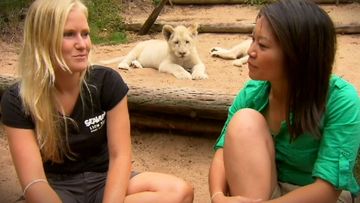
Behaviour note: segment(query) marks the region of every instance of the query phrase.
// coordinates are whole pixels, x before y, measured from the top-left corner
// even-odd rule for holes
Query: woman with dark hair
[[[250,81],[246,83],[229,109],[229,113],[221,134],[216,143],[214,156],[209,173],[209,183],[212,202],[262,202],[307,203],[351,202],[351,194],[355,195],[360,192],[359,184],[355,178],[354,169],[360,141],[360,102],[358,94],[354,87],[343,79],[331,74],[336,50],[336,36],[333,23],[327,13],[313,2],[304,0],[282,0],[275,3],[267,5],[260,10],[252,36],[253,41],[248,51],[249,56],[248,63]]]
[[[87,19],[88,11],[84,4],[79,0],[35,0],[29,8],[25,22],[24,31],[24,40],[19,62],[20,80],[6,91],[1,100],[2,118],[7,136],[13,162],[23,190],[23,196],[27,203],[100,203],[121,202],[158,203],[189,203],[193,201],[193,187],[182,179],[172,175],[152,172],[145,172],[137,173],[132,171],[131,160],[131,137],[130,124],[127,101],[128,86],[123,80],[119,73],[107,67],[91,65],[89,59],[91,47],[90,30]]]

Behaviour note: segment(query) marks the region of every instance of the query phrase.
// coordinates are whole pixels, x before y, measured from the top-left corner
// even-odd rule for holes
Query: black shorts
[[[107,174],[107,172],[86,172],[82,173],[68,175],[60,174],[47,174],[47,178],[50,185],[60,197],[63,203],[100,203],[102,202],[105,185]],[[139,173],[136,172],[131,172],[130,179]]]

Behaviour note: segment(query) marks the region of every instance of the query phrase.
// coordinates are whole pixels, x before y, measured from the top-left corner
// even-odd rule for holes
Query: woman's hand
[[[41,156],[36,137],[34,130],[30,129],[23,129],[6,126],[4,126],[8,141],[13,163],[15,167],[21,185],[24,190],[26,188],[25,194],[26,202],[29,203],[60,203],[61,201],[59,197],[56,193],[46,181],[46,176],[44,170]],[[41,181],[36,181],[40,179]]]

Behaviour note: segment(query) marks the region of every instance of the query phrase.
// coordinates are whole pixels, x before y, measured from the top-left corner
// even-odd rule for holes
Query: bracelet
[[[223,192],[219,191],[220,192],[216,192],[211,196],[211,200],[212,200],[219,194],[223,194]]]
[[[36,179],[27,184],[23,191],[23,195],[25,198],[26,191],[34,184],[41,182],[48,183],[47,180],[43,179]]]

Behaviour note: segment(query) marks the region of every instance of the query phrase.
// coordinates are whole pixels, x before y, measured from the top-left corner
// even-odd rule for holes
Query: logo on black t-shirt
[[[89,119],[87,119],[84,121],[84,125],[85,123],[86,127],[89,127],[90,132],[94,132],[100,129],[101,129],[105,122],[105,118],[106,112],[103,112],[102,114]]]

